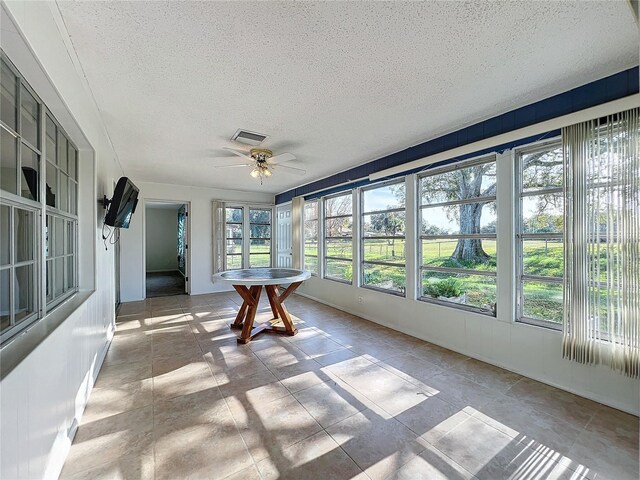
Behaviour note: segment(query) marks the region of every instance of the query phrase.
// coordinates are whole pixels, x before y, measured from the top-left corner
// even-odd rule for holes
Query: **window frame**
[[[245,264],[245,232],[244,221],[245,209],[243,205],[231,204],[225,204],[224,207],[224,270],[236,270],[243,269]],[[242,213],[241,218],[242,218],[241,222],[228,222],[226,213],[228,209],[239,209]],[[228,243],[229,240],[240,240],[241,252],[237,254],[231,254],[227,253]],[[241,237],[237,238],[227,236],[227,225],[240,225]],[[229,268],[227,260],[228,256],[240,256],[240,268]]]
[[[323,253],[322,260],[322,278],[350,285],[355,285],[354,279],[356,278],[353,271],[354,262],[353,255],[353,240],[354,242],[353,230],[355,226],[354,217],[355,214],[353,201],[354,197],[354,189],[342,191],[322,197],[322,249]],[[327,237],[326,230],[327,220],[336,219],[351,218],[352,231],[350,237]],[[351,197],[351,213],[347,215],[340,215],[326,216],[326,202],[334,198],[342,197],[348,195]],[[346,239],[351,238],[351,258],[338,257],[326,255],[327,249],[327,239]],[[347,261],[350,262],[352,267],[352,279],[351,281],[327,275],[327,260]]]
[[[0,189],[0,204],[9,207],[11,213],[9,237],[10,253],[10,264],[3,266],[2,270],[8,270],[14,273],[10,275],[10,322],[14,324],[0,333],[0,344],[4,344],[29,327],[46,316],[61,304],[79,292],[78,236],[79,232],[78,202],[79,194],[79,150],[59,122],[4,52],[0,49],[0,57],[6,69],[14,75],[16,80],[15,113],[15,130],[0,119],[0,129],[9,134],[16,143],[16,176],[15,180],[16,193]],[[48,155],[46,134],[47,118],[56,126],[56,138],[59,132],[66,142],[67,167],[69,159],[69,145],[73,148],[75,178],[71,177],[70,172],[66,173],[75,186],[73,209],[66,211],[48,206],[46,199]],[[63,284],[61,294],[47,301],[47,258],[46,254],[48,235],[46,224],[47,215],[53,215],[64,218],[63,250]],[[15,262],[15,209],[21,209],[34,212],[34,261]],[[34,265],[33,281],[34,311],[17,324],[13,323],[16,313],[15,298],[15,269],[24,265]],[[22,169],[24,148],[37,156],[38,170],[37,200],[22,196],[23,173]],[[22,103],[23,91],[28,93],[37,104],[37,115],[36,136],[39,148],[22,135],[23,120]],[[71,252],[66,252],[67,244],[66,230],[68,225],[72,226]],[[71,283],[67,285],[69,261],[70,256],[73,278]],[[67,206],[71,207],[71,190],[67,187]],[[54,166],[57,166],[57,137],[54,155]],[[51,285],[51,289],[55,292],[55,285]]]
[[[320,234],[321,218],[321,207],[323,204],[320,198],[309,199],[304,201],[302,212],[303,220],[302,218],[303,238],[303,252],[302,256],[303,260],[303,268],[306,270],[307,265],[306,258],[307,257],[316,259],[316,272],[308,270],[312,276],[320,277],[321,273],[321,261],[320,263],[321,252],[320,245],[321,247],[322,239]],[[316,243],[317,255],[307,255],[306,252],[307,239],[306,234],[306,221],[314,221],[315,223]],[[317,216],[314,218],[307,218],[305,214],[306,210],[306,204],[315,203],[316,205]]]
[[[360,270],[359,274],[360,286],[364,288],[405,298],[407,290],[406,285],[407,279],[406,234],[406,205],[407,201],[406,196],[406,177],[402,176],[401,179],[393,179],[364,186],[359,189],[359,195],[360,211],[359,215],[360,223],[359,248],[360,256]],[[405,214],[405,228],[403,236],[385,236],[387,235],[368,237],[365,236],[364,221],[366,215],[391,213],[402,212]],[[395,240],[402,239],[405,243],[405,259],[404,263],[400,263],[377,261],[369,261],[365,260],[365,239],[374,240],[381,239],[386,240],[391,239]],[[365,192],[397,184],[403,184],[405,188],[405,200],[403,208],[395,208],[371,211],[366,211],[364,202]],[[366,284],[365,279],[365,265],[374,265],[404,268],[405,274],[405,285],[404,290],[400,292],[389,289]]]
[[[523,185],[524,173],[522,160],[524,155],[534,154],[539,152],[562,149],[562,141],[561,136],[541,143],[525,145],[514,150],[516,170],[514,195],[515,205],[515,244],[516,272],[515,287],[516,315],[515,322],[548,328],[558,331],[562,331],[562,323],[531,317],[524,316],[524,284],[525,280],[564,286],[564,277],[552,277],[524,274],[524,241],[534,239],[553,239],[562,241],[564,255],[564,233],[524,233],[523,198],[539,195],[545,193],[557,193],[564,194],[564,185],[557,187],[546,187],[524,192]],[[564,157],[563,159],[563,172],[564,170]]]
[[[497,263],[498,241],[497,228],[495,234],[463,234],[441,235],[426,235],[422,233],[422,211],[427,208],[466,204],[479,203],[488,204],[495,201],[497,208],[497,187],[494,195],[427,204],[423,204],[422,197],[421,183],[423,179],[437,175],[466,168],[493,162],[496,166],[496,183],[497,179],[497,159],[496,152],[486,154],[422,172],[416,176],[416,199],[417,228],[416,232],[418,244],[416,250],[417,276],[417,299],[424,302],[477,313],[493,317],[497,317],[497,295],[494,309],[490,310],[475,306],[451,302],[424,295],[423,274],[425,270],[445,273],[487,276],[495,279],[497,291],[497,267],[495,272],[461,268],[435,267],[425,267],[423,260],[423,240],[433,240],[441,238],[458,240],[463,239],[493,239],[496,243],[496,265]],[[496,224],[499,222],[496,214]]]

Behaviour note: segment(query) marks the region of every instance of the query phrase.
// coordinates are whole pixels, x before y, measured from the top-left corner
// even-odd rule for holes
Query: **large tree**
[[[485,163],[451,171],[428,178],[424,181],[421,193],[424,203],[436,203],[465,200],[480,198],[477,202],[450,205],[445,208],[447,216],[458,228],[456,233],[463,235],[470,235],[483,233],[481,226],[483,208],[491,201],[484,198],[496,195],[496,170],[495,163]],[[528,187],[562,184],[562,153],[559,149],[553,152],[543,151],[539,153],[530,154],[523,156],[523,184]],[[484,250],[480,239],[468,238],[459,240],[451,256],[452,260],[474,263],[481,263],[488,260],[489,256]],[[556,201],[558,194],[541,197],[537,210],[543,212],[545,202]]]

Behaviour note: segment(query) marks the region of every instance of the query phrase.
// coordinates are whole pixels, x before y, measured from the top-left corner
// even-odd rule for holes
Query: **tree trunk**
[[[480,239],[460,239],[451,257],[452,259],[475,263],[483,262],[489,259],[489,255],[483,250]],[[460,234],[476,234],[480,233],[480,223],[483,203],[473,203],[460,205]]]

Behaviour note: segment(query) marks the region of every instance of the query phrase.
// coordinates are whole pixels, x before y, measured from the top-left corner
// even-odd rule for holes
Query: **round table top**
[[[233,285],[243,285],[247,286],[287,284],[307,280],[311,276],[310,272],[302,270],[285,268],[250,268],[248,269],[230,270],[218,273],[213,276],[214,281],[220,280]]]

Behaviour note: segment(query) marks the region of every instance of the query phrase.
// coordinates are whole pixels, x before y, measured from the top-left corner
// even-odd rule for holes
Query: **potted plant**
[[[456,278],[448,278],[427,283],[424,288],[424,294],[441,300],[445,300],[449,302],[458,303],[462,304],[466,303],[466,295],[462,287],[462,282]]]

